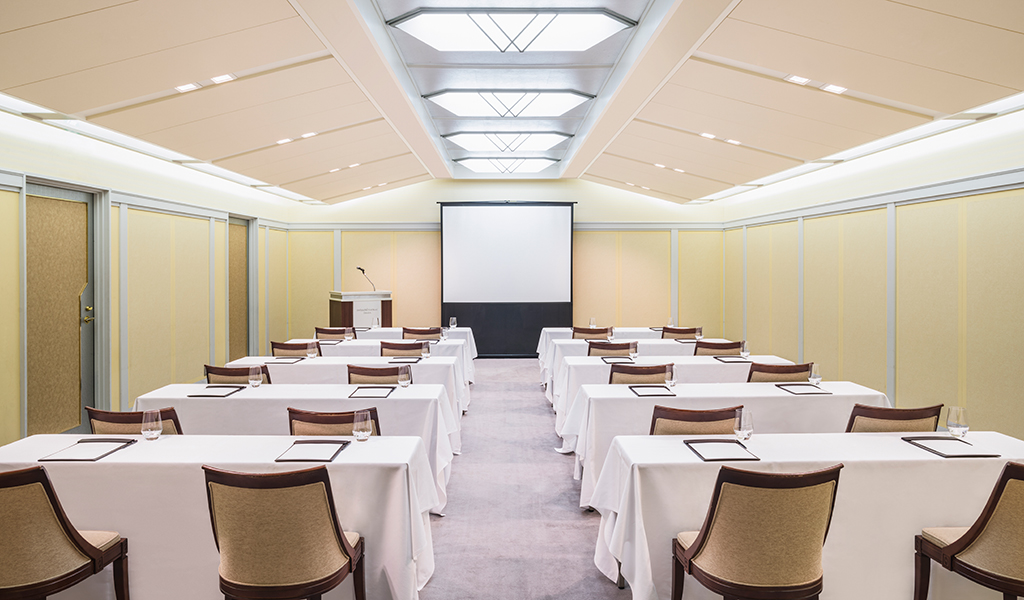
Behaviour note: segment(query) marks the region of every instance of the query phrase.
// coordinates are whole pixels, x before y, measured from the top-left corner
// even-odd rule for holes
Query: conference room
[[[0,25],[0,362],[0,565],[0,598],[397,598],[594,598],[651,600],[762,597],[771,586],[786,598],[988,598],[1024,594],[1016,497],[1024,461],[1019,300],[1024,294],[1024,70],[1024,11],[1015,0],[621,0],[559,4],[382,0],[89,0],[5,5]]]

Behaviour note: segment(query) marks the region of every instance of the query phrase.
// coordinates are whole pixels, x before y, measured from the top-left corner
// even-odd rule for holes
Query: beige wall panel
[[[227,291],[228,287],[226,267],[226,255],[227,249],[226,234],[227,224],[223,221],[214,221],[214,299],[215,363],[218,367],[228,361],[227,350],[228,304]]]
[[[120,274],[120,206],[112,206],[110,217],[110,260],[109,264],[110,284],[110,342],[111,346],[110,361],[110,387],[111,393],[110,402],[111,410],[116,411],[121,410],[120,403],[120,311],[120,291],[121,287]],[[96,258],[102,261],[102,256]]]
[[[228,308],[229,330],[229,359],[234,360],[248,355],[248,259],[247,226],[239,224],[228,224]]]
[[[388,290],[395,291],[392,268],[393,254],[393,234],[389,232],[357,232],[347,231],[342,233],[342,291],[371,291],[374,286],[379,290]],[[361,267],[365,269],[366,277],[356,268]],[[373,285],[368,280],[372,280]]]
[[[440,232],[395,232],[394,237],[394,262],[393,325],[398,326],[436,326],[441,324],[441,257]]]
[[[718,231],[702,232],[685,232],[678,233],[679,265],[678,283],[679,311],[675,321],[678,326],[702,326],[705,337],[722,337],[723,285],[723,233]]]
[[[599,327],[615,326],[619,324],[618,319],[619,269],[618,232],[591,232],[575,231],[573,235],[573,325],[588,327],[590,318],[596,318]]]
[[[289,339],[288,328],[288,232],[271,228],[269,232],[269,296],[267,300],[267,309],[269,313],[269,328],[268,335],[270,340],[281,341]]]
[[[767,226],[747,228],[747,295],[746,312],[747,316],[746,339],[753,353],[770,353],[771,343],[771,318],[772,314],[771,293],[771,228]]]
[[[840,345],[842,326],[840,319],[842,283],[842,216],[808,219],[804,220],[804,361],[818,363],[824,380],[841,380],[841,362]]]
[[[671,241],[669,232],[621,232],[620,261],[621,268],[620,287],[620,326],[645,327],[665,325],[671,313]]]
[[[128,209],[128,248],[121,251],[128,251],[128,306],[122,309],[127,310],[128,324],[128,347],[120,350],[129,353],[128,403],[132,403],[140,395],[174,382],[175,337],[178,333],[177,327],[173,326],[175,313],[174,266],[174,246],[173,221],[176,217],[140,210]]]
[[[1021,300],[1024,296],[1024,246],[1020,243],[1024,233],[1024,192],[1018,190],[966,199],[964,238],[966,277],[965,314],[962,320],[965,338],[965,368],[966,404],[969,408],[971,427],[980,430],[993,430],[1024,439],[1024,413],[1020,409],[1021,391],[1024,387],[1024,374],[1019,367],[1019,357],[1024,355],[1024,321],[1021,317]]]
[[[329,292],[333,289],[334,265],[333,232],[297,232],[293,231],[288,233],[288,274],[289,338],[308,338],[314,335],[316,326],[324,326],[329,323]]]
[[[771,275],[770,290],[772,311],[771,316],[771,343],[768,349],[770,353],[793,361],[798,361],[799,310],[799,282],[798,277],[799,255],[799,224],[795,221],[769,226],[771,233]]]
[[[257,286],[258,308],[257,312],[258,338],[259,353],[269,353],[269,344],[267,340],[267,329],[266,325],[267,309],[267,291],[266,287],[267,277],[267,227],[259,227],[258,232],[258,265]]]
[[[21,375],[22,357],[19,319],[10,317],[20,314],[19,193],[0,190],[0,312],[10,318],[0,319],[0,445],[20,439],[21,423]]]
[[[740,340],[744,339],[744,330],[743,315],[744,311],[743,296],[744,288],[743,265],[743,229],[736,229],[724,231],[724,269],[723,280],[724,299],[723,332],[725,339]]]
[[[204,378],[203,365],[209,361],[209,219],[178,217],[167,217],[173,220],[174,309],[173,316],[174,337],[173,382],[193,382]]]
[[[842,348],[842,378],[883,392],[887,390],[886,363],[887,306],[886,297],[886,268],[887,222],[885,210],[873,210],[843,216],[842,313],[843,325]]]

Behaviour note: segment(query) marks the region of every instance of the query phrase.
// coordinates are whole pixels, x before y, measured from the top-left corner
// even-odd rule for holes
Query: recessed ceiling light
[[[373,186],[371,186],[363,188],[363,191],[366,191],[372,189]]]
[[[387,185],[387,182],[383,183],[379,183],[377,187],[381,187]]]
[[[832,84],[826,84],[819,89],[828,92],[837,94],[841,94],[848,90],[847,88]]]
[[[571,91],[538,91],[520,90],[460,91],[443,91],[426,98],[455,115],[462,117],[502,117],[506,118],[525,117],[558,117],[592,98],[591,96]]]
[[[725,141],[730,144],[735,145],[741,145],[741,142],[731,139],[726,139]]]
[[[802,77],[795,75],[787,75],[783,80],[796,84],[801,85],[805,85],[809,83],[810,79]]]
[[[643,189],[646,190],[650,190],[650,188],[646,186],[639,186]]]
[[[685,173],[685,170],[677,168],[673,168],[673,171],[680,173]]]
[[[228,82],[237,78],[232,74],[226,74],[220,76],[212,77],[211,80],[213,83],[218,84]]]
[[[354,168],[360,166],[360,163],[356,163],[348,166],[348,168]]]
[[[701,133],[700,136],[705,138],[708,139],[715,139],[716,137],[715,135],[708,133]]]
[[[178,86],[174,87],[178,92],[183,93],[195,90],[201,87],[198,83],[191,83]]]
[[[286,138],[284,139],[278,140],[276,143],[280,145],[283,144],[290,143],[288,142],[294,141],[290,138]]]
[[[309,138],[313,137],[317,135],[317,132],[309,132],[301,135],[302,138]]]
[[[654,166],[660,168],[666,168],[665,165],[660,164],[656,163],[654,163]]]
[[[341,169],[339,168],[334,168],[329,171],[329,173],[333,173],[338,171]]]

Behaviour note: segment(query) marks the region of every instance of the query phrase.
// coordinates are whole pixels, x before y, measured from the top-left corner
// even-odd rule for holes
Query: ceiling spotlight
[[[677,168],[673,168],[673,171],[680,173],[684,173],[686,172],[682,169]]]
[[[183,93],[195,90],[201,87],[198,83],[191,83],[178,86],[174,87],[178,92]]]
[[[716,137],[715,135],[708,133],[701,133],[700,136],[705,138],[708,139],[715,139]]]
[[[290,138],[287,138],[279,140],[275,143],[279,145],[288,143],[292,141],[294,141]]]
[[[216,84],[228,82],[237,78],[231,74],[224,74],[226,75],[216,76],[211,78],[211,81]]]
[[[341,169],[339,168],[334,168],[329,171],[329,173],[333,173],[338,171]]]
[[[629,182],[626,182],[625,181],[626,185],[630,186],[634,186],[634,184]]]
[[[303,138],[309,138],[313,137],[317,135],[317,132],[311,132],[300,135]]]
[[[656,163],[654,163],[654,166],[660,168],[666,168],[665,165],[660,164]]]
[[[646,190],[650,190],[650,188],[646,186],[639,186],[643,189]]]
[[[734,145],[741,145],[741,142],[731,139],[726,139],[725,142]]]
[[[356,163],[348,166],[348,168],[354,168],[360,166],[360,163]]]
[[[379,183],[377,187],[381,187],[387,185],[387,182],[383,183]]]
[[[820,89],[824,91],[837,94],[841,94],[847,91],[847,88],[832,84],[828,84],[821,87]]]
[[[800,85],[805,85],[810,82],[810,79],[791,74],[784,77],[785,81]]]
[[[366,191],[372,189],[373,186],[371,186],[363,188],[363,191]]]

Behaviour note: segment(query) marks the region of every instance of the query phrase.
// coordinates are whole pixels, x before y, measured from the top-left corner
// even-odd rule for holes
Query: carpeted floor
[[[539,373],[536,359],[476,359],[476,381],[472,389],[472,405],[462,421],[463,452],[453,462],[446,517],[431,517],[436,568],[432,578],[420,593],[421,600],[630,599],[629,590],[620,590],[597,570],[592,561],[600,516],[578,507],[579,482],[572,479],[573,457],[554,452],[560,441],[554,431],[554,415],[539,385]]]

